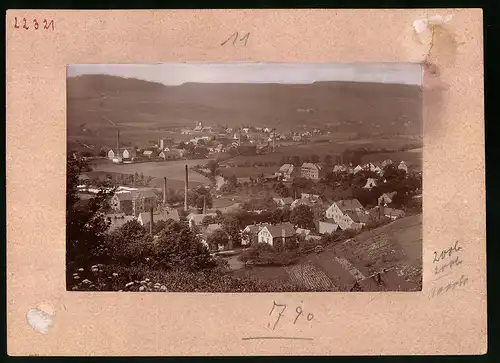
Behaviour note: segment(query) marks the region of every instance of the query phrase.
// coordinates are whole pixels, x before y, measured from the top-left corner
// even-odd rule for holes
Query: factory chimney
[[[153,231],[154,217],[153,208],[151,208],[150,211],[150,234],[153,235]]]
[[[167,202],[167,179],[168,178],[164,177],[164,182],[163,199],[163,203],[166,204]]]
[[[118,128],[117,133],[117,152],[119,155],[120,145],[120,132]]]
[[[206,214],[206,196],[203,196],[203,214]]]
[[[184,210],[187,211],[188,209],[188,167],[189,166],[185,165],[185,188],[184,205]]]

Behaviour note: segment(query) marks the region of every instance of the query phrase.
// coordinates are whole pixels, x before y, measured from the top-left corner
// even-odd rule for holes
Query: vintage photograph
[[[422,114],[422,65],[414,63],[233,63],[78,64],[67,66],[67,137],[66,286],[68,291],[209,292],[313,292],[418,291],[422,290],[422,161],[423,139]]]

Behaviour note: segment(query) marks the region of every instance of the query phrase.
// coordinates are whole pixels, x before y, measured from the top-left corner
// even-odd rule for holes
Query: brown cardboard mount
[[[8,354],[13,355],[106,355],[347,355],[484,354],[487,349],[486,312],[486,274],[482,14],[480,9],[407,9],[403,10],[255,10],[97,11],[9,10],[6,15],[7,119],[6,123],[7,163],[7,242]],[[424,99],[424,225],[423,238],[424,288],[420,293],[276,293],[263,294],[79,293],[65,291],[65,225],[66,65],[81,63],[149,63],[171,61],[223,62],[244,61],[275,62],[414,62],[425,64]],[[315,316],[310,324],[283,323],[274,335],[312,338],[307,340],[254,340],[245,338],[269,335],[269,313],[274,301],[290,306],[285,314],[293,314],[298,305]],[[434,252],[453,246],[457,240],[462,247],[462,266],[446,279],[432,281]],[[52,325],[45,335],[35,331],[27,322],[27,312],[38,307],[51,313]],[[428,22],[431,36],[413,26],[416,19],[431,19],[435,14],[447,19],[445,24]],[[251,34],[246,45],[220,46],[235,31]],[[439,289],[446,281],[461,280],[461,287],[445,292]],[[54,20],[53,30],[43,29],[42,19]],[[33,29],[33,18],[41,22],[38,30]],[[23,18],[27,19],[30,29],[23,29]],[[27,152],[35,144],[37,152]]]

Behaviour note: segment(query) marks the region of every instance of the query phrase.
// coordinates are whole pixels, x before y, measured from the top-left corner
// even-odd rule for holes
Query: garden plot
[[[305,286],[307,289],[316,291],[321,290],[328,290],[330,291],[335,288],[335,286],[325,273],[311,264],[300,264],[287,267],[286,266],[286,270],[290,277],[290,280],[294,283],[301,286]]]

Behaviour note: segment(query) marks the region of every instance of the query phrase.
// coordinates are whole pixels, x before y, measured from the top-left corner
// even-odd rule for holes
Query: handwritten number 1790
[[[239,33],[237,32],[235,32],[226,40],[222,43],[221,42],[221,46],[225,45],[226,44],[232,39],[232,43],[234,47],[235,46],[237,41],[243,42],[244,40],[244,44],[246,47],[250,34],[250,32],[246,33],[247,34],[240,38],[239,37]]]
[[[282,310],[278,312],[278,317],[273,326],[272,329],[273,330],[275,329],[279,321],[283,315],[285,310],[287,307],[287,305],[281,304],[276,304],[273,300],[273,306],[271,310],[269,315],[271,315],[275,308],[276,307],[282,308]]]

